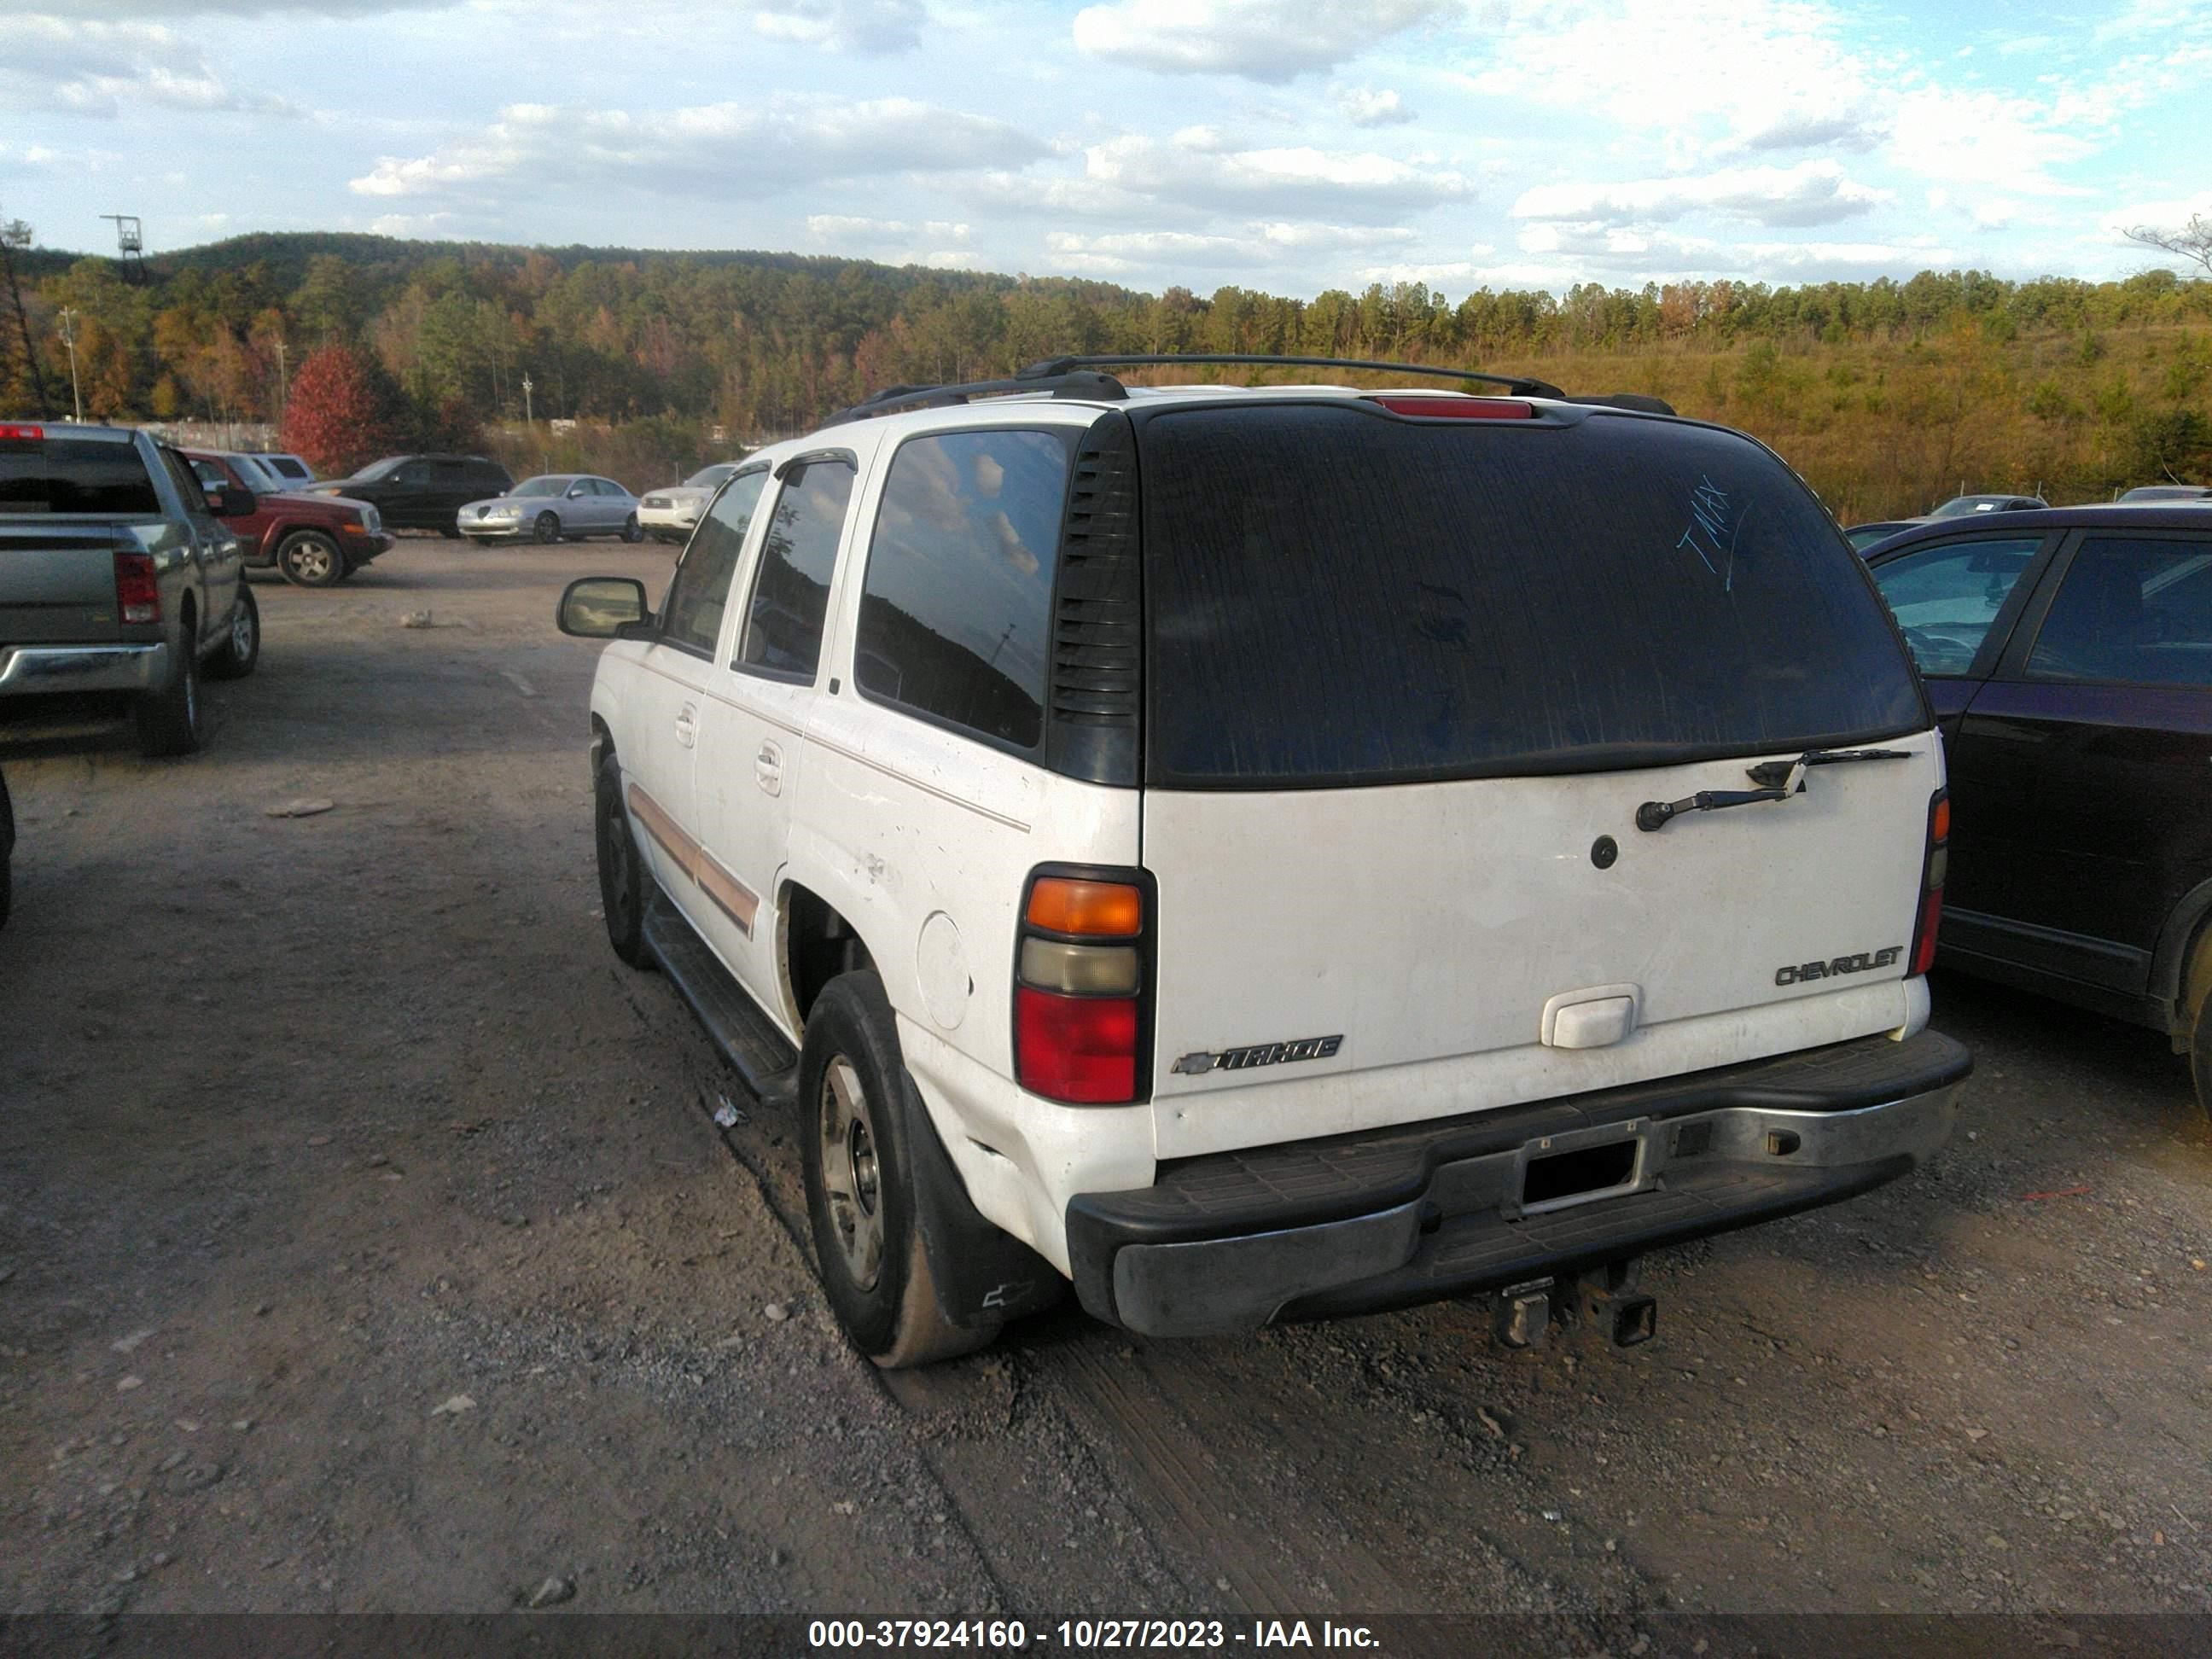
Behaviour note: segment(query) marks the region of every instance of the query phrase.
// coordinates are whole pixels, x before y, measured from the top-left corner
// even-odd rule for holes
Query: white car
[[[1492,395],[1332,386],[1131,387],[1066,358],[999,384],[891,393],[743,462],[698,526],[657,611],[634,580],[588,579],[563,594],[562,629],[605,639],[589,707],[603,914],[619,957],[664,968],[726,1058],[763,1097],[796,1100],[808,1205],[827,1297],[856,1346],[886,1367],[964,1352],[1072,1285],[1095,1316],[1152,1335],[1216,1334],[1472,1293],[1491,1297],[1503,1339],[1523,1346],[1571,1316],[1630,1346],[1655,1328],[1633,1270],[1641,1252],[1845,1199],[1907,1173],[1944,1144],[1970,1056],[1925,1025],[1949,811],[1936,717],[1882,601],[1805,484],[1756,441],[1631,398],[1577,400],[1528,381]]]
[[[741,462],[727,462],[711,465],[697,471],[681,484],[654,489],[641,498],[638,511],[638,521],[646,533],[664,543],[681,543],[688,538],[714,492],[740,469]]]

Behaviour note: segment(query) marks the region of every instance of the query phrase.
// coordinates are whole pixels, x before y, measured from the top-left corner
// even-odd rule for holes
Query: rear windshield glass
[[[51,437],[40,439],[0,439],[0,512],[152,515],[161,512],[155,489],[136,447],[131,443]]]
[[[1917,729],[1926,719],[1916,678],[1862,568],[1807,488],[1754,443],[1717,429],[1596,414],[1576,424],[1407,422],[1336,405],[1251,406],[1166,412],[1142,426],[1144,542],[1150,628],[1148,767],[1155,783],[1258,788],[1615,769],[1872,740]]]

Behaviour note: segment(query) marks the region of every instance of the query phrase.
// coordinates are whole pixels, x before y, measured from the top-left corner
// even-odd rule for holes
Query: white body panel
[[[1909,1026],[1912,1013],[1903,988],[1920,885],[1927,805],[1944,774],[1934,732],[1898,744],[1914,757],[1811,769],[1805,792],[1788,800],[1683,815],[1655,833],[1633,827],[1639,803],[1748,786],[1742,759],[1641,771],[1282,793],[1146,793],[1145,860],[1160,886],[1155,1095],[1163,1158],[1344,1132],[1644,1080]],[[1565,1048],[1543,1042],[1547,1005],[1570,994],[1634,1004],[1634,1027],[1609,1045]],[[1248,1069],[1174,1070],[1182,1056],[1338,1035],[1332,1055]],[[1892,962],[1861,973],[1779,987],[1780,967],[1894,948]],[[1601,835],[1613,838],[1618,861],[1601,870],[1590,854]]]

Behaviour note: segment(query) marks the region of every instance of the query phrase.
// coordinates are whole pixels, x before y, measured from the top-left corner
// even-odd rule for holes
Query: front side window
[[[763,671],[781,677],[811,679],[817,667],[830,579],[856,476],[851,465],[841,459],[827,459],[795,466],[784,480],[763,544],[737,666]]]
[[[1871,572],[1924,676],[1957,676],[1967,673],[2000,610],[2039,549],[2039,537],[1952,542],[1882,563]]]
[[[2212,687],[2212,542],[2094,536],[2083,542],[2069,567],[2030,657],[2027,672],[2031,678],[2192,687]]]
[[[431,481],[431,468],[428,463],[416,461],[402,465],[392,475],[392,481],[402,488],[427,488]]]
[[[674,576],[664,607],[663,639],[710,658],[717,643],[732,580],[751,517],[768,475],[764,471],[733,481],[698,526]]]
[[[1069,471],[1068,447],[1053,432],[1003,429],[915,439],[901,447],[890,469],[867,563],[857,630],[853,678],[862,692],[1020,748],[1034,748],[1041,737],[1049,644],[1054,557]]]
[[[535,498],[557,496],[562,494],[569,482],[565,477],[543,476],[528,478],[507,493],[516,497]]]

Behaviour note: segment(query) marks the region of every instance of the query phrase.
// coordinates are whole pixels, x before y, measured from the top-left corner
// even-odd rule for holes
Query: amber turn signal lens
[[[1930,826],[1930,840],[1936,842],[1948,841],[1951,821],[1951,803],[1946,795],[1937,800],[1933,810]]]
[[[1031,927],[1062,934],[1133,939],[1143,931],[1143,897],[1139,889],[1132,885],[1047,876],[1037,880],[1031,890],[1025,919]]]

